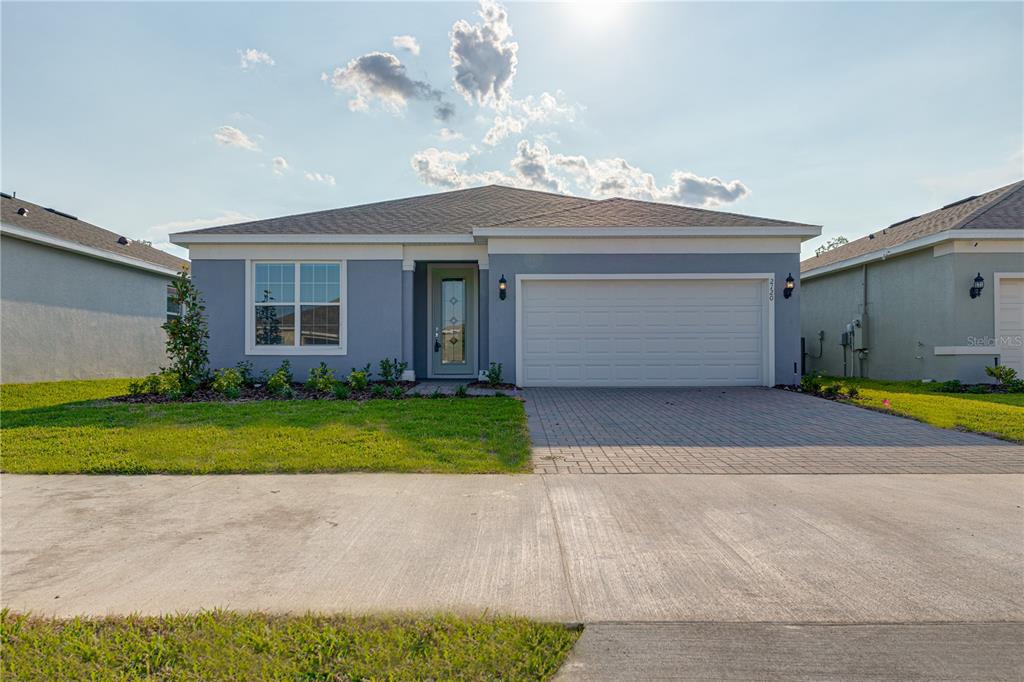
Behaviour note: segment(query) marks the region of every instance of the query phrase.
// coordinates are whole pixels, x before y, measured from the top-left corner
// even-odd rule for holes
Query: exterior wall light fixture
[[[498,282],[498,291],[500,300],[505,300],[507,296],[508,283],[503,273]]]
[[[784,291],[783,292],[784,298],[789,299],[792,295],[793,291],[795,287],[795,281],[791,273],[787,277],[785,281]]]
[[[970,290],[970,297],[973,299],[978,298],[981,294],[985,283],[983,278],[979,272],[973,281],[973,285]]]

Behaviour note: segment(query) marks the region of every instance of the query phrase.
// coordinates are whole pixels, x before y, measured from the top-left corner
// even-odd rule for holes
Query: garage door
[[[997,341],[1001,351],[1000,362],[1016,370],[1020,376],[1024,376],[1024,346],[1021,341],[1024,336],[1024,278],[1001,276],[999,280],[997,307]]]
[[[770,384],[766,282],[762,279],[525,279],[520,283],[519,376],[523,386],[674,386],[763,385]]]

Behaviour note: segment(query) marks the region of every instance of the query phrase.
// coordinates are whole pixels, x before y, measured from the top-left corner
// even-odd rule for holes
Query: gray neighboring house
[[[0,198],[0,382],[11,383],[145,375],[166,364],[164,323],[169,315],[168,284],[187,262],[141,242],[131,241],[73,216],[4,194]]]
[[[802,334],[806,341],[807,371],[882,379],[960,380],[971,383],[989,381],[983,368],[1000,362],[1024,373],[1024,180],[977,196],[966,198],[920,216],[904,220],[858,240],[802,262]],[[847,346],[842,344],[847,329]]]
[[[406,378],[474,380],[493,362],[503,364],[504,379],[522,386],[676,386],[793,384],[799,377],[799,287],[782,296],[787,277],[798,278],[800,243],[821,233],[819,226],[626,199],[593,200],[499,186],[487,186],[174,234],[171,241],[189,248],[194,282],[205,297],[209,323],[211,364],[217,368],[249,360],[259,369],[274,368],[287,358],[300,378],[322,361],[341,374],[387,357],[408,362]]]

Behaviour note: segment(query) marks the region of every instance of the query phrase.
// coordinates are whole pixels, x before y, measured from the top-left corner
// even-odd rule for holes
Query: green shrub
[[[169,371],[177,375],[179,390],[190,394],[208,378],[208,361],[207,340],[209,336],[204,313],[205,307],[197,289],[189,277],[187,265],[171,283],[174,290],[171,298],[179,306],[180,314],[168,320],[162,327],[167,332],[166,352],[170,362]]]
[[[306,384],[307,389],[320,392],[328,392],[332,390],[335,381],[334,370],[327,366],[325,362],[321,362],[318,366],[311,369]]]
[[[406,389],[404,387],[397,385],[391,387],[390,392],[391,397],[395,399],[399,399],[404,397]]]
[[[502,383],[502,371],[503,367],[501,363],[491,362],[489,368],[485,371],[486,381],[491,387],[496,386]]]
[[[351,388],[345,382],[337,381],[332,385],[332,392],[337,399],[346,400],[351,397]]]
[[[240,397],[242,392],[241,389],[244,383],[243,377],[240,371],[235,368],[226,368],[216,371],[212,383],[212,388],[219,393],[231,399],[236,399]]]
[[[945,393],[958,393],[963,391],[963,386],[959,380],[948,380],[950,381],[938,382],[934,385],[932,390]]]
[[[267,386],[268,390],[273,396],[282,398],[291,397],[293,394],[292,384],[293,378],[288,360],[284,360],[281,365],[269,378],[267,382]]]
[[[971,385],[966,388],[965,392],[972,394],[987,394],[991,392],[990,388],[986,386],[981,384]]]
[[[811,372],[813,373],[803,375],[801,378],[799,387],[802,392],[813,394],[817,394],[821,392],[823,382],[821,376],[816,372]]]
[[[144,378],[129,380],[128,389],[129,395],[136,396],[143,395],[150,392],[149,389],[148,377],[144,377]]]
[[[379,374],[382,381],[388,385],[392,385],[400,381],[403,374],[408,367],[408,362],[401,362],[397,359],[384,359],[379,362]]]
[[[441,392],[439,388],[435,388],[433,392],[430,394],[430,398],[435,399],[443,398],[444,394]]]
[[[370,386],[371,397],[379,399],[385,397],[386,393],[386,386],[380,383],[377,383]]]
[[[235,368],[241,377],[244,386],[251,387],[257,383],[257,378],[253,364],[247,361],[241,361],[236,363]]]
[[[847,390],[847,396],[851,399],[855,399],[859,398],[859,392],[858,388],[854,386],[850,386]]]
[[[353,370],[347,377],[347,382],[350,388],[357,391],[364,390],[369,386],[369,378],[366,371]]]
[[[1009,392],[1016,393],[1020,393],[1024,392],[1024,379],[1019,378],[1016,370],[1006,365],[999,365],[992,367],[986,367],[985,370],[987,375],[997,380],[1000,386]]]
[[[459,398],[463,398],[468,397],[468,391],[466,386],[460,384],[456,389],[455,396]]]
[[[825,386],[821,389],[821,395],[825,397],[833,398],[839,396],[842,391],[842,386],[838,383],[833,383]]]

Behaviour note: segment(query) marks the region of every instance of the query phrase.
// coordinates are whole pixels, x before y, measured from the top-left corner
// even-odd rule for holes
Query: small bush
[[[1024,392],[1024,379],[1019,378],[1016,370],[1006,365],[999,365],[992,367],[986,367],[985,370],[987,375],[997,380],[1000,386],[1009,392],[1014,393],[1020,393]]]
[[[212,383],[212,388],[219,393],[231,399],[236,399],[240,397],[242,392],[241,389],[244,384],[244,379],[241,372],[235,368],[226,368],[216,371]]]
[[[379,362],[379,374],[382,381],[388,385],[392,385],[400,381],[403,374],[408,366],[408,362],[401,362],[397,359],[384,359]]]
[[[813,394],[817,394],[821,392],[823,382],[821,376],[816,372],[812,372],[801,377],[799,389],[803,392]]]
[[[456,389],[455,393],[455,397],[460,398],[464,398],[468,397],[468,391],[466,386],[460,384]]]
[[[241,361],[235,364],[235,368],[241,377],[244,386],[251,387],[257,383],[257,376],[253,364],[247,361]]]
[[[847,389],[847,396],[851,399],[855,399],[859,398],[859,391],[856,387],[852,386]]]
[[[824,386],[821,390],[821,395],[828,398],[832,398],[836,397],[840,395],[842,391],[842,386],[838,383],[834,383]]]
[[[375,383],[370,388],[371,397],[378,399],[385,397],[387,389],[385,385],[380,383]]]
[[[198,290],[193,283],[186,266],[171,283],[174,291],[171,297],[180,310],[180,314],[168,320],[162,327],[167,332],[166,353],[170,361],[170,371],[178,376],[177,386],[179,391],[191,393],[208,379],[208,361],[207,340],[209,336],[204,312],[205,306]]]
[[[332,392],[337,399],[346,400],[351,397],[351,388],[345,382],[337,381],[332,385]]]
[[[154,394],[173,399],[179,399],[185,395],[180,377],[174,372],[167,370],[158,373],[151,374],[143,378],[129,383],[129,393],[136,396]]]
[[[502,383],[502,373],[503,367],[501,363],[491,362],[489,368],[485,371],[486,381],[492,387],[496,386]]]
[[[128,389],[129,395],[136,396],[143,395],[150,392],[149,389],[148,377],[144,377],[144,378],[129,380]]]
[[[347,382],[350,388],[357,391],[365,390],[369,384],[369,378],[367,372],[363,371],[354,370],[347,376]]]
[[[270,377],[267,382],[267,389],[274,397],[285,398],[293,396],[292,382],[293,378],[288,360],[284,360],[279,368]]]
[[[959,380],[948,380],[950,381],[939,382],[934,385],[933,390],[938,392],[949,393],[958,393],[963,391],[963,386]]]
[[[328,392],[332,390],[335,382],[334,370],[327,366],[325,362],[321,362],[318,366],[311,369],[306,384],[307,389],[320,392]]]
[[[429,397],[433,399],[437,399],[445,397],[444,396],[444,395],[440,390],[439,388],[435,388],[433,392],[434,393],[431,393]]]
[[[976,385],[971,385],[966,388],[966,392],[972,394],[987,394],[991,392],[987,386],[980,384]]]
[[[403,386],[396,385],[390,388],[390,393],[391,397],[395,399],[399,399],[404,397],[406,389]]]

